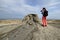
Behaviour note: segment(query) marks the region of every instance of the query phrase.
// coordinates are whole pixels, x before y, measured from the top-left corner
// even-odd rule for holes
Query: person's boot
[[[44,26],[47,27],[47,25]]]

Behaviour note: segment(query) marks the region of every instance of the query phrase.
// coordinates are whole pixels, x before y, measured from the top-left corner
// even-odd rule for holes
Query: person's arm
[[[39,11],[42,12],[42,11],[43,10]]]
[[[41,10],[41,14],[43,15],[44,11],[45,10]]]

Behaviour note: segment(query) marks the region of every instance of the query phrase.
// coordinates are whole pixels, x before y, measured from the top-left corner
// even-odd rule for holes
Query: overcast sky
[[[38,14],[39,18],[43,17],[42,16],[40,10],[44,7],[46,7],[47,11],[48,9],[49,15],[47,18],[50,19],[60,19],[60,0],[0,0],[0,19],[9,18],[23,18],[25,15],[33,13]]]

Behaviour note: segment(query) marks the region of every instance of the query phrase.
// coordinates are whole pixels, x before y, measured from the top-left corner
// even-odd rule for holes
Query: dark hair
[[[42,8],[45,9],[47,8]]]
[[[47,11],[46,8],[42,8],[46,10],[44,11]]]

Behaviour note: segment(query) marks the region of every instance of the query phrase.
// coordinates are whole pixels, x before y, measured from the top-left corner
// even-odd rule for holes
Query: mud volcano
[[[32,35],[34,34],[31,34],[35,31],[37,31],[36,23],[37,24],[38,23],[39,25],[39,19],[37,14],[30,14],[28,15],[27,15],[23,18],[22,23],[22,25],[18,26],[14,29],[10,30],[6,32],[4,32],[1,34],[0,35],[0,40],[32,40]],[[9,26],[10,26],[10,25],[9,24]]]
[[[31,25],[38,23],[40,24],[40,21],[37,14],[30,14],[26,16],[25,16],[22,21],[23,21],[23,23]]]
[[[37,14],[28,14],[30,15],[26,15],[23,19],[22,21],[22,25],[19,26],[13,30],[10,31],[0,35],[0,40],[60,40],[60,29],[59,29],[55,27],[53,27],[49,25],[46,27],[42,27],[41,24],[40,19],[39,19]]]

